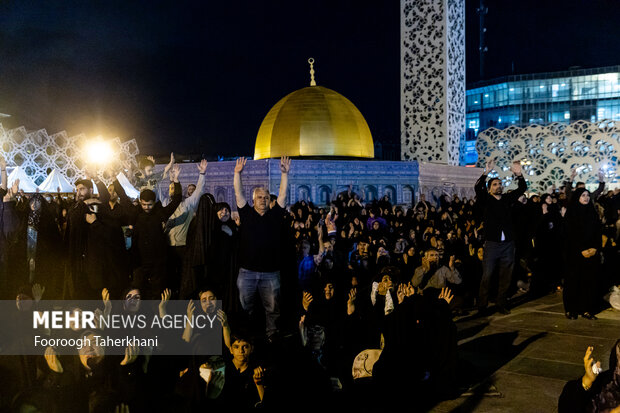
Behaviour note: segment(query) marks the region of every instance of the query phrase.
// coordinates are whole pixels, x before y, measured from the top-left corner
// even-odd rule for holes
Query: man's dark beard
[[[430,262],[429,264],[429,268],[430,268],[428,272],[424,274],[419,286],[420,289],[424,289],[430,280],[437,270],[439,266],[437,262]]]
[[[438,268],[439,267],[439,263],[437,262],[430,262],[429,265],[430,270],[429,271],[430,274],[434,274]]]

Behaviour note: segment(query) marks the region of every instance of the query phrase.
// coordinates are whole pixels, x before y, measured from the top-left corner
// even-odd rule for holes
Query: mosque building
[[[262,121],[256,138],[254,155],[247,163],[243,173],[243,182],[247,200],[255,187],[266,186],[273,195],[279,193],[280,173],[279,163],[281,155],[293,158],[289,175],[289,204],[304,200],[319,205],[327,205],[336,194],[346,190],[351,186],[367,203],[387,195],[393,204],[408,205],[421,193],[425,193],[428,199],[436,199],[443,194],[473,197],[473,184],[480,174],[479,169],[415,161],[384,161],[374,160],[374,145],[371,131],[363,115],[350,100],[333,90],[316,84],[314,77],[313,59],[309,59],[311,77],[310,86],[299,89],[285,96],[272,107]],[[234,161],[209,162],[206,177],[206,191],[212,193],[218,202],[227,202],[235,209],[233,184]],[[194,164],[182,164],[181,182],[183,187],[198,180],[198,174]]]

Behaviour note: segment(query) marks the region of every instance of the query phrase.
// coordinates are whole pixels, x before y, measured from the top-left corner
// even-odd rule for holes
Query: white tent
[[[125,175],[121,171],[116,177],[121,185],[125,191],[126,195],[130,198],[134,199],[139,197],[139,191],[133,187]],[[93,194],[98,196],[98,190],[96,185],[93,180]]]
[[[126,176],[121,172],[116,176],[116,177],[119,182],[125,191],[128,197],[133,199],[138,198],[140,194],[138,190],[134,187],[131,184]]]
[[[27,193],[32,193],[36,192],[38,188],[36,185],[25,172],[23,169],[18,166],[13,169],[13,171],[8,175],[7,181],[8,187],[11,187],[16,179],[19,179],[19,189]]]
[[[39,186],[40,192],[53,192],[70,193],[74,191],[73,186],[68,182],[64,176],[55,169],[54,168],[50,174],[47,177]]]

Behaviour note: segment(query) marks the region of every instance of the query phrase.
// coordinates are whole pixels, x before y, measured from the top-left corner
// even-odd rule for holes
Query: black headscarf
[[[46,208],[47,203],[43,197],[39,193],[35,193],[29,201],[28,208],[27,225],[32,227],[38,231],[39,229],[39,225],[40,221],[44,208]],[[39,203],[39,207],[34,211],[31,207],[37,200]]]
[[[188,233],[187,241],[188,254],[191,266],[204,265],[207,261],[207,251],[213,240],[213,233],[217,216],[216,202],[212,194],[206,193],[201,196],[196,212],[196,215],[192,221]]]
[[[573,251],[581,251],[598,246],[600,249],[601,237],[601,223],[591,198],[587,205],[580,204],[579,200],[582,194],[587,190],[584,188],[577,188],[574,192],[571,198],[567,209],[566,216],[567,242],[569,243],[568,247]]]
[[[605,412],[610,411],[620,405],[620,340],[618,340],[612,349],[610,354],[609,365],[609,370],[601,374],[600,380],[606,381],[602,385],[601,391],[593,398],[592,403],[588,411],[593,412]]]

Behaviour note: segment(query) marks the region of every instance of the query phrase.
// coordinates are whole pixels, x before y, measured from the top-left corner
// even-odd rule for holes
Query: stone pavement
[[[561,292],[552,294],[517,306],[510,315],[503,316],[498,314],[480,318],[464,318],[457,321],[459,336],[459,356],[462,362],[459,368],[464,381],[471,388],[460,397],[440,403],[433,408],[434,412],[556,412],[558,398],[566,381],[579,377],[583,374],[583,356],[588,345],[594,346],[594,358],[601,361],[603,369],[607,369],[610,349],[620,336],[620,312],[609,309],[598,314],[599,321],[592,321],[581,318],[569,321],[564,315]]]

